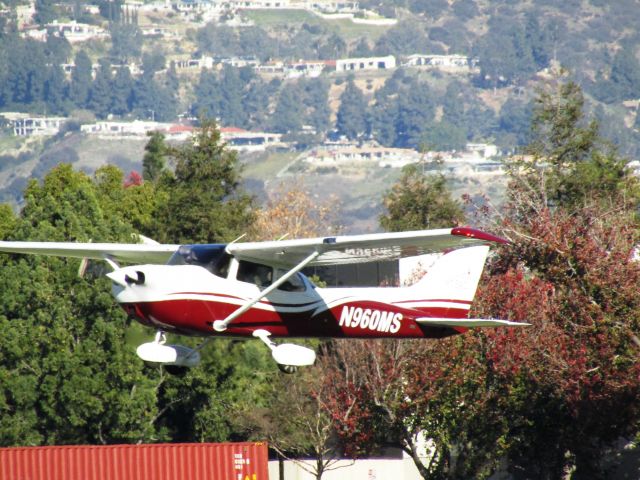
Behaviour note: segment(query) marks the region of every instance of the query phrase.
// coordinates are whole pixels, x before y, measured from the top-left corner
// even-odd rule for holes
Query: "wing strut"
[[[226,317],[224,320],[216,320],[213,324],[213,328],[218,332],[223,332],[231,322],[251,308],[254,305],[284,283],[292,276],[320,255],[320,252],[315,251],[308,256],[285,274],[280,277],[264,290],[256,297],[246,303]]]

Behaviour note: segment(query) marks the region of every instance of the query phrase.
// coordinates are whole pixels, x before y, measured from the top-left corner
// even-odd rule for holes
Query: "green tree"
[[[87,108],[93,111],[99,118],[105,118],[110,113],[110,109],[112,102],[112,82],[111,63],[106,59],[101,59],[98,71],[89,91],[89,96],[87,100]]]
[[[380,224],[387,231],[403,231],[451,227],[464,222],[464,213],[459,202],[452,199],[447,187],[446,177],[440,173],[426,173],[420,170],[420,165],[410,164],[403,168],[402,177],[384,196],[383,203],[386,212],[380,216]]]
[[[122,23],[110,23],[110,30],[112,45],[109,53],[116,63],[126,63],[133,58],[138,58],[141,54],[144,38],[140,29],[137,25]]]
[[[144,53],[142,56],[142,70],[145,76],[149,78],[153,77],[156,73],[164,69],[166,65],[166,60],[165,55],[158,51],[155,51],[150,53]]]
[[[66,114],[68,109],[67,90],[67,83],[64,72],[59,65],[49,67],[47,74],[47,78],[45,82],[45,87],[44,98],[50,112],[58,114]]]
[[[444,120],[439,122],[434,122],[424,125],[427,127],[421,137],[422,141],[438,151],[464,150],[467,142],[466,133],[464,128]]]
[[[508,99],[503,105],[500,111],[500,118],[499,122],[500,130],[511,137],[511,144],[520,145],[524,145],[528,144],[530,133],[532,110],[532,104],[528,104],[512,99]]]
[[[610,91],[606,100],[610,101],[620,101],[637,97],[640,86],[640,63],[635,54],[634,49],[627,45],[618,51],[613,59],[608,85]]]
[[[353,78],[349,78],[345,89],[340,98],[340,106],[337,113],[336,126],[338,133],[345,136],[349,139],[356,139],[363,135],[367,130],[367,101],[363,93],[354,83]]]
[[[431,50],[434,53],[444,53],[441,48],[434,51],[428,48],[433,46],[433,43],[429,41],[422,25],[416,21],[401,21],[395,26],[391,28],[377,40],[375,45],[374,50],[377,55],[406,55],[427,50]]]
[[[155,182],[166,167],[166,158],[169,149],[165,141],[165,136],[160,132],[155,131],[147,133],[149,140],[145,146],[145,153],[143,157],[143,178],[147,181]]]
[[[204,115],[208,117],[215,118],[218,114],[219,105],[221,102],[221,91],[218,80],[217,74],[212,71],[207,69],[203,69],[200,74],[199,80],[195,88],[196,101],[192,113],[196,115]]]
[[[57,18],[57,12],[55,6],[55,2],[51,0],[37,0],[35,3],[35,12],[34,19],[40,26],[50,23]]]
[[[301,85],[304,92],[304,103],[307,108],[305,115],[305,125],[312,125],[318,133],[324,133],[330,128],[330,122],[331,110],[329,104],[329,83],[323,79],[311,79],[307,81],[303,81]]]
[[[268,350],[259,342],[217,339],[201,351],[203,363],[197,368],[192,369],[183,377],[162,374],[158,389],[158,406],[166,412],[158,421],[158,427],[168,432],[172,440],[178,442],[220,442],[235,438],[241,439],[246,438],[243,419],[239,417],[243,412],[265,408],[273,386],[273,376],[279,375]],[[192,339],[183,339],[183,343],[193,343]]]
[[[241,79],[239,69],[226,64],[221,72],[220,83],[220,87],[221,101],[218,112],[221,118],[227,125],[240,126],[246,125],[246,120],[247,116],[243,107],[244,83]]]
[[[302,93],[297,84],[293,84],[281,89],[279,93],[278,99],[272,119],[271,126],[276,132],[285,133],[294,133],[300,131],[302,124],[303,114]]]
[[[16,217],[11,206],[5,202],[0,205],[0,239],[4,240],[15,228],[17,221]]]
[[[166,202],[160,206],[156,217],[163,220],[158,227],[159,240],[176,243],[214,242],[229,241],[246,232],[253,220],[252,199],[240,190],[240,171],[236,152],[226,149],[221,140],[220,133],[213,121],[204,120],[194,136],[192,142],[168,150],[175,163],[175,172],[162,177],[158,188],[167,194]]]
[[[398,91],[398,86],[404,73],[401,69],[396,71],[392,77],[386,81],[383,87],[375,92],[374,97],[374,103],[371,108],[368,120],[371,133],[381,145],[389,146],[396,145],[398,141],[398,134],[396,127],[399,115],[399,107],[397,97],[401,95]]]
[[[0,336],[0,445],[19,445],[137,442],[157,439],[154,420],[158,413],[154,395],[155,381],[144,375],[141,362],[126,344],[124,337],[126,316],[112,301],[108,279],[82,278],[78,276],[78,261],[54,258],[2,256],[0,320],[4,335]],[[74,172],[69,165],[62,165],[49,172],[42,184],[32,181],[25,192],[25,205],[9,237],[17,240],[102,241],[121,241],[130,238],[130,228],[123,222],[105,218],[99,196],[91,179],[82,173]]]
[[[586,118],[584,112],[584,97],[579,86],[571,81],[560,85],[555,92],[542,92],[535,102],[532,124],[532,141],[525,151],[534,157],[532,162],[517,162],[516,167],[528,172],[528,176],[519,178],[525,178],[530,187],[534,183],[546,185],[543,190],[547,204],[561,205],[569,207],[582,205],[586,203],[606,201],[615,202],[621,191],[630,203],[638,201],[637,182],[626,167],[626,161],[618,155],[615,149],[599,136],[597,122]],[[542,191],[538,187],[534,191]]]
[[[398,104],[398,112],[395,124],[396,136],[395,146],[403,147],[418,148],[420,144],[425,141],[425,136],[432,121],[434,116],[435,106],[430,88],[426,82],[420,82],[412,77],[402,89],[403,93],[397,100]]]
[[[134,82],[128,67],[124,66],[119,68],[113,80],[112,87],[111,107],[110,108],[111,113],[118,115],[124,115],[131,111],[132,104],[133,88]]]
[[[321,44],[318,48],[318,58],[323,59],[334,59],[343,57],[346,55],[347,47],[346,43],[341,37],[334,33]]]
[[[465,108],[464,101],[464,95],[463,88],[460,82],[454,81],[448,85],[442,101],[443,113],[443,119],[454,125],[462,125],[464,121]]]
[[[154,77],[144,74],[135,82],[132,93],[132,108],[135,110],[139,117],[152,119],[158,121],[168,121],[175,118],[176,110],[177,106],[176,93],[166,86],[159,83]]]
[[[75,57],[74,64],[75,66],[72,72],[71,79],[71,83],[69,89],[69,97],[76,107],[81,108],[85,108],[88,100],[92,81],[91,64],[91,60],[84,50],[80,50]]]
[[[373,56],[373,52],[369,43],[366,37],[361,37],[355,45],[349,52],[349,57],[369,57]]]

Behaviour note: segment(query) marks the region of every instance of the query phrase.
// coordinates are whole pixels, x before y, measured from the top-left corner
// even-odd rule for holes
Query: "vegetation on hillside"
[[[77,260],[1,255],[0,354],[0,445],[29,445],[177,441],[224,441],[267,437],[287,457],[313,456],[318,479],[335,456],[359,457],[392,445],[408,452],[424,479],[485,478],[505,465],[516,478],[561,478],[570,470],[575,478],[607,478],[613,467],[604,460],[620,439],[638,435],[640,382],[638,358],[640,305],[636,291],[640,267],[634,254],[638,243],[638,182],[623,168],[618,154],[606,146],[585,114],[582,94],[575,84],[567,83],[540,94],[535,103],[530,169],[523,164],[511,170],[507,206],[485,225],[513,242],[500,248],[483,279],[473,315],[530,321],[531,328],[483,330],[437,341],[335,341],[321,346],[319,362],[303,375],[280,378],[266,348],[257,341],[215,340],[203,352],[203,364],[181,377],[169,376],[161,369],[143,365],[126,339],[141,337],[141,327],[130,323],[111,298],[99,264],[79,278]],[[116,167],[105,167],[90,177],[63,164],[47,174],[43,182],[32,181],[25,192],[25,205],[17,217],[10,208],[0,208],[0,232],[4,239],[99,241],[130,241],[131,234],[152,228],[171,240],[229,239],[241,228],[250,230],[256,213],[258,231],[267,218],[276,236],[302,226],[322,228],[329,212],[322,204],[316,215],[308,215],[313,205],[302,190],[294,188],[260,212],[236,188],[239,172],[231,154],[221,146],[215,125],[205,123],[193,143],[177,150],[158,148],[158,139],[151,138],[147,152],[165,152],[177,163],[175,172],[156,169],[156,179],[126,178]],[[418,173],[409,171],[387,195],[389,229],[402,220],[411,220],[411,228],[422,228],[460,214],[454,202],[426,206],[418,213],[409,198],[433,194],[447,199],[445,184],[425,182]],[[429,440],[430,450],[426,458],[418,452],[417,434]],[[186,213],[185,220],[161,214],[171,206]],[[572,188],[575,176],[598,188]],[[207,232],[192,227],[200,214],[206,221]],[[249,213],[238,226],[237,205]],[[179,203],[187,197],[197,200],[191,206]],[[305,228],[300,235],[318,234]]]

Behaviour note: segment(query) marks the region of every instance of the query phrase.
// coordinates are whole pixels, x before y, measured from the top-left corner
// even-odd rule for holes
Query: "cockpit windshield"
[[[225,251],[226,245],[222,244],[202,244],[200,245],[182,245],[172,256],[168,262],[169,265],[197,265],[205,268],[215,275],[223,278],[227,277],[230,261],[232,257]]]

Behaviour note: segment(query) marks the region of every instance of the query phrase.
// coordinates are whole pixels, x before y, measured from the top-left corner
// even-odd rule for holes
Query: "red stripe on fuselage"
[[[256,328],[265,328],[275,337],[284,336],[304,337],[403,338],[441,337],[459,333],[455,329],[444,327],[427,327],[416,322],[416,318],[427,316],[437,317],[456,318],[462,313],[459,309],[433,308],[408,309],[396,305],[373,301],[349,301],[345,299],[344,303],[323,310],[309,309],[290,312],[279,310],[266,310],[258,308],[251,308],[231,323],[224,334],[234,336],[250,336]],[[190,335],[209,335],[216,334],[212,328],[212,322],[226,317],[238,308],[237,304],[199,299],[173,299],[169,300],[122,305],[124,309],[142,323],[160,329]],[[296,304],[288,306],[295,309]]]

